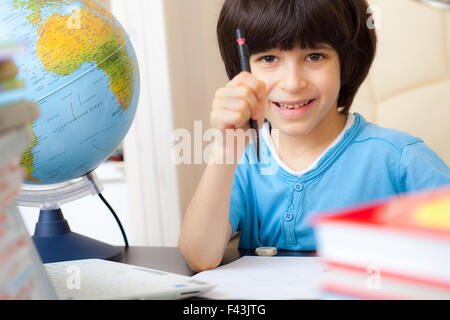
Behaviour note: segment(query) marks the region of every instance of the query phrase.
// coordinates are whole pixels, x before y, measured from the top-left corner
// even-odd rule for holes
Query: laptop
[[[31,238],[28,233],[16,206],[12,205],[0,211],[0,299],[57,299],[70,300],[149,299],[181,299],[196,296],[204,293],[213,288],[215,284],[197,280],[190,277],[158,270],[98,259],[87,259],[43,264]]]

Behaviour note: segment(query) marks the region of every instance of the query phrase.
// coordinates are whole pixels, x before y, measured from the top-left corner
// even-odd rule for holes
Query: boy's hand
[[[247,72],[241,72],[236,76],[224,87],[217,90],[212,104],[211,121],[212,126],[224,132],[227,129],[243,129],[244,131],[250,128],[249,122],[250,118],[258,121],[260,126],[264,120],[266,97],[266,90],[265,83],[257,79],[251,74]]]

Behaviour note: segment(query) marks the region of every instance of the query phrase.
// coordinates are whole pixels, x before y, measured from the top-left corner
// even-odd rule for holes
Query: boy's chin
[[[279,134],[282,135],[289,137],[295,138],[296,137],[300,137],[307,136],[311,131],[313,127],[313,126],[306,123],[294,123],[285,125],[280,129],[279,130]]]

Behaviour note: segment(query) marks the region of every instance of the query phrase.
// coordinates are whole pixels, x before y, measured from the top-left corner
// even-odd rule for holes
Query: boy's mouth
[[[275,105],[281,109],[290,109],[290,110],[294,109],[298,109],[306,106],[312,103],[315,99],[308,99],[304,100],[291,102],[280,102],[272,101]]]

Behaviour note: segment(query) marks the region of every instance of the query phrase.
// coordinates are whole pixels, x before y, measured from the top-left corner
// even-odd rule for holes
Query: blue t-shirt
[[[236,169],[231,192],[229,217],[233,232],[241,231],[239,247],[251,249],[262,246],[273,246],[279,249],[294,250],[317,250],[311,219],[315,214],[329,212],[361,203],[379,200],[398,194],[418,190],[422,190],[450,184],[450,170],[443,160],[420,139],[397,130],[383,128],[366,121],[360,114],[355,114],[354,123],[345,133],[338,143],[328,150],[313,169],[300,176],[289,173],[277,163],[263,138],[260,142],[261,160],[257,161],[254,147],[250,144]]]

